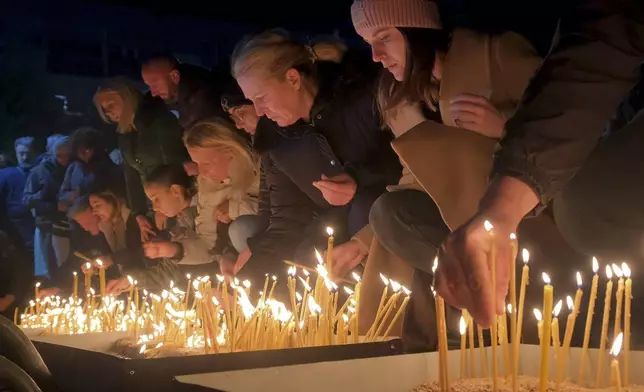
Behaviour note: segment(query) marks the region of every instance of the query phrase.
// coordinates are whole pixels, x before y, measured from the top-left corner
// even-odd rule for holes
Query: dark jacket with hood
[[[0,170],[0,230],[6,231],[14,245],[29,249],[33,249],[33,240],[35,227],[33,216],[27,207],[23,202],[23,194],[28,175],[31,167],[16,167],[7,168]]]
[[[261,156],[260,202],[258,214],[268,216],[269,225],[266,231],[248,240],[252,256],[248,264],[252,269],[259,265],[264,271],[268,264],[279,263],[284,259],[292,258],[298,245],[304,240],[305,228],[316,218],[334,209],[323,197],[320,191],[311,184],[320,179],[321,175],[333,176],[345,171],[355,179],[358,185],[357,195],[364,193],[382,194],[387,184],[396,184],[401,174],[401,168],[398,158],[391,148],[389,133],[381,129],[370,78],[363,78],[348,70],[347,64],[321,62],[319,66],[320,90],[313,105],[310,123],[301,120],[290,126],[282,128],[265,117],[260,119],[254,139],[254,148]]]
[[[220,98],[213,73],[204,68],[188,64],[180,64],[178,68],[180,75],[180,81],[177,94],[175,101],[170,104],[171,109],[178,111],[179,115],[179,123],[184,130],[188,129],[198,122],[212,117],[227,118],[220,105]]]
[[[145,214],[148,210],[147,199],[143,189],[143,182],[146,176],[159,166],[170,164],[182,164],[188,160],[188,155],[182,141],[182,130],[176,118],[161,100],[146,96],[137,109],[134,120],[135,130],[118,135],[118,144],[122,154],[124,162],[125,179],[127,191],[127,199],[132,213],[136,215]]]
[[[62,185],[66,172],[66,167],[62,166],[54,159],[47,159],[34,168],[33,168],[28,177],[24,190],[23,201],[26,206],[35,212],[35,223],[42,230],[53,233],[60,236],[69,236],[69,224],[67,218],[66,213],[58,210],[58,194]]]

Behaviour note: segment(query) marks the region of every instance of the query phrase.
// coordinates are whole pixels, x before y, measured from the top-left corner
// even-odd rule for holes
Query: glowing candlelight
[[[522,256],[523,266],[520,286],[518,308],[516,317],[517,321],[517,326],[516,335],[513,335],[513,339],[517,344],[513,346],[513,358],[514,364],[518,362],[520,344],[522,339],[522,331],[524,315],[524,309],[526,290],[527,286],[529,283],[529,268],[528,264],[530,257],[530,255],[527,249],[522,249]],[[518,371],[516,365],[514,371]]]
[[[614,342],[611,349],[610,354],[613,358],[611,362],[611,376],[613,380],[613,384],[616,392],[622,392],[622,387],[618,357],[622,346],[623,334],[619,333]]]
[[[100,295],[103,299],[107,296],[106,291],[106,283],[105,270],[103,262],[99,259],[96,259],[96,263],[99,269],[99,281]]]
[[[624,322],[624,334],[623,338],[624,356],[624,385],[626,386],[630,385],[630,348],[631,326],[631,312],[632,290],[631,270],[625,262],[622,265],[622,271],[626,279],[625,284],[625,299]]]
[[[490,244],[489,261],[492,286],[492,292],[494,304],[494,308],[496,308],[497,279],[496,278],[496,250],[493,225],[487,220],[484,223],[484,229],[488,232]],[[492,374],[493,392],[498,392],[498,385],[497,381],[498,371],[497,347],[498,343],[498,328],[496,320],[497,318],[495,309],[494,312],[494,317],[492,320],[491,330],[492,354]]]
[[[539,392],[546,392],[548,383],[548,367],[552,317],[553,295],[553,286],[551,285],[551,281],[549,277],[546,273],[542,273],[542,277],[545,284],[544,286],[543,307],[543,323],[541,335],[542,335],[541,344],[541,358],[539,384]]]
[[[40,297],[40,292],[41,282],[37,282],[35,285],[35,299],[39,299]]]
[[[594,275],[592,281],[589,302],[586,319],[585,329],[583,342],[578,381],[578,385],[583,385],[585,367],[588,357],[588,350],[595,305],[598,287],[598,277],[599,265],[597,259],[593,257],[592,262],[592,267]]]
[[[78,297],[78,276],[76,271],[74,271],[73,274],[73,294],[72,296],[75,301]]]
[[[603,373],[603,362],[608,332],[608,327],[610,311],[612,292],[613,285],[612,278],[612,271],[611,267],[607,265],[605,270],[607,279],[603,316],[601,334],[600,346],[597,364],[597,370],[595,382],[595,387],[599,387],[600,385]]]
[[[463,380],[466,376],[466,343],[467,323],[465,317],[461,316],[459,324],[459,328],[461,339],[460,353],[461,357],[461,363],[460,376]]]
[[[624,295],[624,280],[622,271],[620,267],[615,264],[612,264],[612,269],[614,273],[618,279],[618,285],[616,295],[615,320],[614,321],[613,340],[617,339],[617,335],[623,330],[621,328],[622,310]]]
[[[333,263],[333,258],[332,254],[334,245],[334,236],[333,238],[334,230],[330,227],[326,227],[326,231],[328,235],[328,240],[327,255],[326,266],[327,270],[331,270]]]

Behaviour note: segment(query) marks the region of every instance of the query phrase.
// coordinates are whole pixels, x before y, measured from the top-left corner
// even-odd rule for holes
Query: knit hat
[[[428,0],[357,0],[352,4],[351,11],[352,22],[357,33],[364,29],[378,27],[404,27],[415,28],[442,29],[438,8],[435,2]]]

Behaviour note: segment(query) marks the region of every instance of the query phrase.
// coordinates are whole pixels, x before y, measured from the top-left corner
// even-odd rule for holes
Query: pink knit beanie
[[[442,29],[438,8],[435,2],[428,0],[357,0],[352,4],[351,11],[352,21],[357,32],[363,29],[378,27],[400,27]]]

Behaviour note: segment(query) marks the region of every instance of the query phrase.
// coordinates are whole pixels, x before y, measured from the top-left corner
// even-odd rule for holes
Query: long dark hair
[[[188,175],[182,165],[162,165],[153,170],[145,179],[145,184],[157,184],[169,188],[173,185],[177,185],[184,190],[184,196],[188,201],[196,194],[196,190],[193,178]]]
[[[385,122],[389,114],[404,102],[423,102],[431,109],[436,111],[438,103],[440,82],[433,75],[434,67],[437,53],[446,53],[449,45],[449,32],[442,30],[419,28],[403,28],[398,28],[405,39],[406,45],[406,65],[404,81],[400,82],[396,80],[390,72],[385,69],[381,71],[377,95],[380,112]]]

